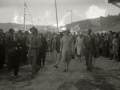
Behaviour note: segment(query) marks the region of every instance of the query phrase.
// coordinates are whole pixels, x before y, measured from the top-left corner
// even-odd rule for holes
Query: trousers
[[[31,63],[32,69],[32,75],[35,75],[36,74],[37,64],[37,57],[36,56],[32,57],[34,56],[28,56],[29,60],[30,65]]]
[[[60,61],[61,53],[57,53],[57,51],[56,50],[52,51],[54,52],[54,60],[56,60],[56,64],[57,66]]]
[[[37,61],[37,66],[38,64],[41,68],[42,60],[43,58],[43,67],[45,64],[46,52],[46,51],[42,52],[39,52],[38,60]]]
[[[87,69],[91,69],[92,67],[92,54],[88,53],[85,53],[85,57],[86,61]]]

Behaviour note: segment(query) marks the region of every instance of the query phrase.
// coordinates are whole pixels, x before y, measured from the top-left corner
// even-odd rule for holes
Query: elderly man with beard
[[[34,27],[33,26],[30,30],[32,34],[33,35],[28,36],[27,39],[26,43],[29,48],[28,53],[28,55],[29,61],[32,66],[32,72],[31,79],[33,79],[34,78],[36,73],[37,73],[37,60],[39,53],[39,48],[41,44],[41,41],[38,35],[38,32],[36,28]]]

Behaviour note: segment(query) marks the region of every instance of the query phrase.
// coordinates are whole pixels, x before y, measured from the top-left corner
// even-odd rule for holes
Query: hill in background
[[[94,31],[110,31],[108,30],[116,31],[120,31],[120,26],[119,28],[120,24],[120,13],[119,15],[115,15],[111,16],[113,15],[108,15],[107,17],[103,17],[92,19],[83,20],[83,21],[74,22],[71,24],[67,24],[66,27],[71,28],[77,26],[79,27],[79,30],[77,31],[84,31],[89,28],[90,28]]]
[[[116,31],[120,31],[120,13],[119,15],[115,15],[111,16],[113,15],[108,15],[107,17],[103,17],[92,19],[88,19],[80,21],[74,22],[71,24],[67,24],[65,25],[66,27],[71,29],[72,27],[73,31],[81,31],[85,32],[86,30],[86,29],[90,28],[94,31],[110,31],[108,30]],[[23,30],[23,26],[22,24],[10,23],[0,23],[0,28],[4,30],[4,31],[8,31],[11,27],[12,28],[15,30]],[[36,26],[38,25],[34,26],[37,28],[39,32],[44,32],[48,31],[52,32],[56,32],[55,28],[52,26]],[[34,25],[26,25],[26,30],[28,30]],[[73,28],[76,27],[78,28]]]

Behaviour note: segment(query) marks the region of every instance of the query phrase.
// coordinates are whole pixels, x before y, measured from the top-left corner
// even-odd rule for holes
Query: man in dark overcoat
[[[91,32],[92,34],[92,30],[90,29],[87,30],[87,34],[84,38],[83,40],[84,46],[84,51],[85,49],[84,53],[85,51],[85,56],[87,68],[87,70],[92,71],[92,59],[95,49],[95,39],[92,35]]]

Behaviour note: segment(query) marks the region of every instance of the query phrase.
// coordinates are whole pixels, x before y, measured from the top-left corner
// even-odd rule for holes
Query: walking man
[[[64,35],[61,40],[61,49],[60,49],[62,52],[62,59],[64,63],[64,67],[65,65],[63,72],[64,72],[68,71],[69,65],[71,58],[71,57],[73,50],[74,47],[72,41],[72,37],[69,35],[70,31],[71,30],[67,29],[66,30],[64,33]]]
[[[46,55],[47,46],[47,42],[45,37],[42,33],[40,37],[41,37],[41,43],[42,43],[40,48],[39,49],[39,54],[37,63],[39,67],[38,66],[39,70],[42,66],[43,65],[44,67],[45,63]]]
[[[54,45],[53,45],[53,50],[54,50],[54,57],[55,57],[56,62],[54,66],[55,68],[58,68],[58,65],[60,61],[60,56],[61,54],[60,54],[60,35],[58,35],[55,37],[55,40],[53,40],[53,43]],[[55,41],[55,42],[54,42]]]
[[[33,26],[30,30],[32,33],[32,35],[28,36],[27,39],[26,43],[29,48],[28,53],[29,62],[32,66],[32,72],[31,79],[33,79],[37,71],[37,60],[39,52],[39,49],[41,42],[39,38],[37,29],[34,27]]]
[[[91,35],[92,31],[93,30],[89,29],[87,31],[87,35],[85,36],[83,40],[84,46],[85,57],[86,61],[87,69],[88,70],[91,72],[92,72],[92,58],[94,53],[95,47],[95,40],[93,36]]]

